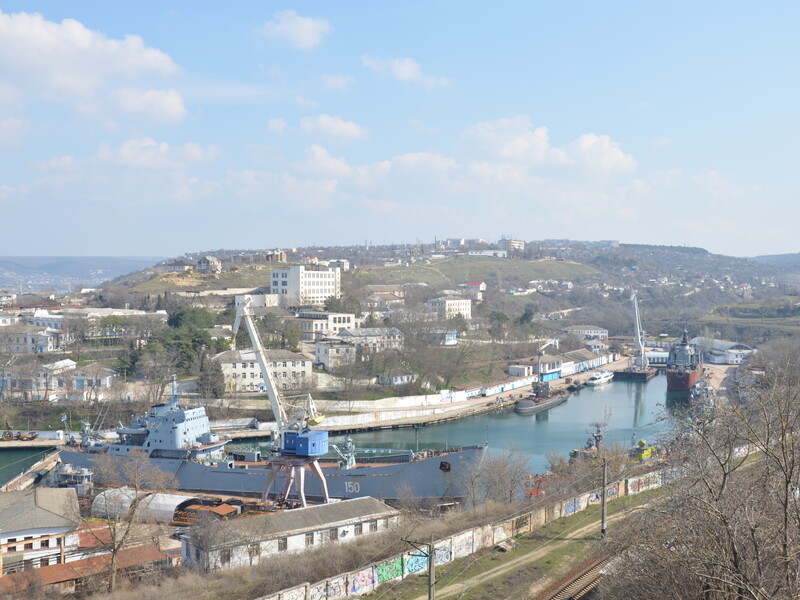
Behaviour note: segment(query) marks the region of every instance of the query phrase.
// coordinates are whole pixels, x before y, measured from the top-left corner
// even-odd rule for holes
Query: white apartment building
[[[221,353],[213,358],[220,363],[225,379],[226,389],[241,392],[262,392],[266,390],[263,375],[253,350],[246,350],[236,351],[232,350]],[[302,355],[285,350],[267,350],[267,362],[272,371],[272,375],[276,384],[283,390],[292,390],[307,389],[313,385],[312,374],[312,360]]]
[[[341,297],[340,278],[341,270],[337,268],[322,270],[309,269],[302,265],[272,270],[270,292],[281,296],[281,305],[288,305],[297,304],[304,305],[323,306],[326,300],[331,297],[337,298]]]
[[[580,337],[586,340],[594,339],[599,340],[604,340],[608,339],[609,334],[608,330],[597,326],[585,325],[574,325],[563,328],[568,333]]]
[[[460,313],[467,320],[471,320],[471,300],[465,298],[453,297],[441,297],[433,299],[427,301],[426,306],[428,312],[437,313],[440,319],[445,320],[453,318]]]
[[[8,312],[4,312],[0,311],[0,327],[3,327],[16,324],[19,322],[19,315]]]
[[[17,298],[16,294],[5,291],[0,291],[0,307],[5,306],[11,306],[15,302]]]
[[[358,326],[355,315],[351,313],[336,313],[320,311],[299,311],[297,321],[300,325],[302,334],[302,339],[306,341],[314,341],[324,337],[335,335],[345,329],[351,329]]]
[[[61,331],[50,328],[18,324],[13,324],[0,328],[0,351],[18,354],[28,354],[52,352],[60,349],[62,344],[62,336]]]

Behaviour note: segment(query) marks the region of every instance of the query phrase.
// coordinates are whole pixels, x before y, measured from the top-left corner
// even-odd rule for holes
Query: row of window
[[[284,361],[281,363],[280,361],[274,361],[271,366],[274,368],[280,368],[282,363],[282,365],[285,369],[288,365],[287,362],[291,362],[291,367],[302,366],[305,361]],[[248,368],[248,362],[241,362],[241,368],[244,369]],[[255,367],[255,362],[249,362],[249,368],[254,369]],[[232,368],[236,369],[237,363],[232,363]]]
[[[28,540],[33,540],[33,536],[26,536],[18,540],[15,538],[10,538],[7,540],[7,544],[11,544],[18,541],[23,542],[22,546],[6,546],[5,551],[7,553],[11,553],[21,551],[34,550],[34,542]],[[38,548],[44,549],[61,546],[61,538],[55,538],[53,545],[51,547],[51,539],[40,539]]]

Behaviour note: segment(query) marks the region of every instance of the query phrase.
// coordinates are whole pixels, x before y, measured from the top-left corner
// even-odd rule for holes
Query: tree
[[[225,392],[225,383],[223,371],[219,362],[212,359],[203,352],[200,359],[199,373],[197,383],[198,391],[201,397],[206,398],[221,398]]]
[[[606,598],[622,598],[635,588],[638,596],[654,598],[703,598],[711,600],[732,598],[777,599],[800,597],[800,493],[797,482],[800,477],[800,380],[797,348],[785,348],[771,356],[767,351],[760,359],[768,361],[765,376],[736,391],[729,403],[718,402],[714,412],[682,420],[672,454],[684,458],[680,467],[684,476],[671,486],[667,498],[639,512],[614,539],[615,550],[626,553],[625,569],[616,570],[607,583]]]
[[[119,552],[133,540],[141,522],[140,514],[153,499],[158,491],[174,489],[176,481],[174,476],[158,468],[144,451],[136,450],[125,456],[112,456],[107,453],[99,455],[93,463],[96,482],[106,485],[123,486],[129,489],[124,494],[126,502],[120,503],[121,494],[107,494],[103,508],[108,521],[108,539],[98,535],[97,539],[111,554],[108,591],[113,591],[116,586],[117,572],[117,563]]]

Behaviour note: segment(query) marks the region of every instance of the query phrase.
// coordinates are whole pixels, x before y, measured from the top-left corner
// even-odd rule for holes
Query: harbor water
[[[358,448],[407,449],[420,449],[442,449],[481,444],[488,440],[491,453],[500,454],[512,450],[527,456],[533,473],[547,470],[547,453],[565,456],[573,449],[582,448],[594,429],[592,424],[606,422],[605,442],[631,445],[632,441],[644,439],[651,443],[657,442],[659,432],[665,429],[666,377],[659,375],[647,383],[615,381],[595,387],[585,387],[571,396],[567,402],[533,415],[518,415],[508,408],[438,425],[425,426],[420,429],[406,428],[350,434]],[[10,449],[0,451],[0,485],[26,469],[47,452],[38,447],[36,450]],[[238,447],[267,447],[268,441],[254,440],[235,442]],[[331,443],[343,445],[345,435],[331,436]]]

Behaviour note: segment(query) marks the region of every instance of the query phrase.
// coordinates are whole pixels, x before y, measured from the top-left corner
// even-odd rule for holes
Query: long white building
[[[270,292],[274,294],[278,294],[282,305],[290,305],[295,304],[304,305],[323,306],[326,300],[331,297],[337,298],[341,297],[340,278],[341,269],[335,268],[324,270],[311,270],[302,265],[272,270]]]

